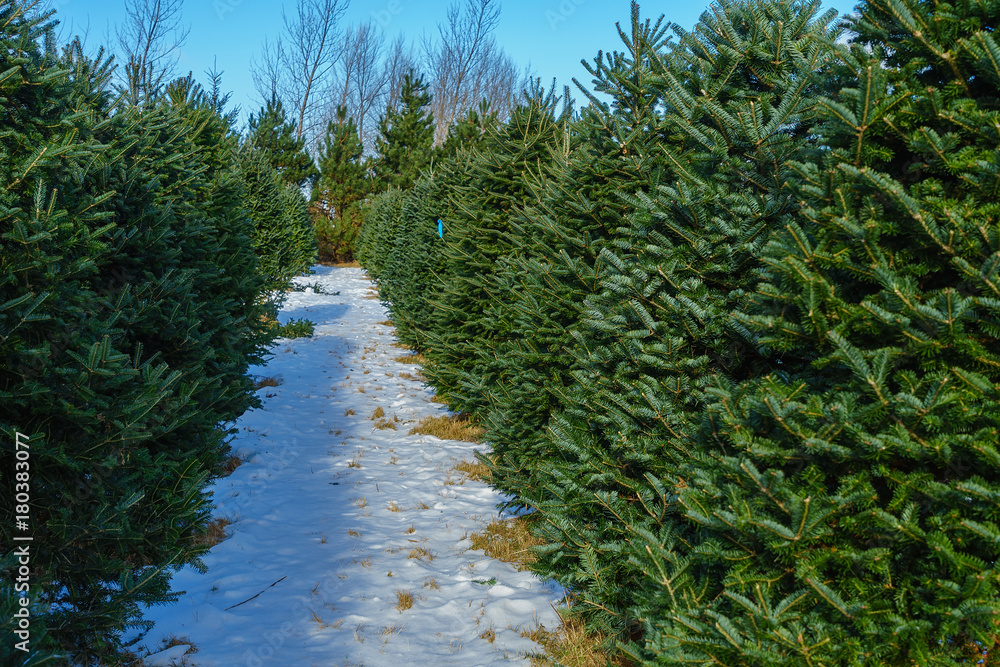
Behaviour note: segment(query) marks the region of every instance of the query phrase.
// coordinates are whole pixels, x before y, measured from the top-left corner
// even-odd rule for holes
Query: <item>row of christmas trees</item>
[[[1000,618],[1000,125],[1000,3],[995,0],[867,0],[841,22],[809,0],[718,0],[691,30],[640,19],[636,4],[619,52],[600,54],[590,67],[596,95],[575,115],[553,95],[537,92],[504,123],[429,171],[410,189],[389,191],[372,201],[359,244],[360,260],[377,280],[402,340],[427,355],[426,374],[454,410],[473,414],[486,429],[494,484],[531,513],[533,530],[543,541],[536,570],[567,585],[591,628],[611,635],[621,656],[643,664],[797,666],[982,664],[982,651],[995,646]]]
[[[211,506],[202,489],[220,471],[228,450],[226,425],[257,402],[247,366],[260,362],[275,333],[276,293],[314,260],[316,248],[303,194],[282,180],[266,153],[241,145],[216,89],[206,92],[188,76],[136,100],[121,98],[112,82],[112,62],[102,55],[88,59],[77,43],[60,53],[52,46],[50,18],[37,15],[33,1],[0,3],[0,466],[4,502],[0,504],[2,665],[117,664],[124,630],[141,623],[141,606],[168,601],[168,575],[174,568],[197,561]]]

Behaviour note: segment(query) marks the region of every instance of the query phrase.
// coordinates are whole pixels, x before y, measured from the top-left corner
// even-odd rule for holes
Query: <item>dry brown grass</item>
[[[423,547],[416,547],[409,552],[408,557],[410,559],[431,561],[435,558],[432,553]]]
[[[619,667],[630,667],[635,664],[625,658],[610,655],[603,650],[601,645],[605,638],[601,636],[587,633],[582,620],[560,613],[561,624],[557,632],[549,632],[540,627],[522,631],[521,635],[531,639],[544,647],[546,656],[530,656],[531,667],[605,667],[610,664]]]
[[[434,436],[446,440],[454,440],[477,443],[482,435],[483,429],[476,425],[468,418],[460,415],[454,417],[445,415],[440,417],[428,417],[422,420],[409,431],[409,435],[421,434]]]
[[[345,416],[351,416],[356,414],[354,409],[353,408],[349,408],[344,411]]]
[[[394,361],[405,364],[409,364],[426,365],[427,359],[421,354],[411,354],[409,355],[404,355],[396,358]]]
[[[395,430],[397,429],[396,424],[399,420],[394,414],[394,418],[391,420],[387,419],[383,419],[377,420],[375,424],[375,428],[380,430],[384,430],[388,429]]]
[[[225,528],[232,523],[228,517],[218,517],[208,524],[204,533],[197,535],[193,544],[198,545],[205,545],[210,548],[224,541],[228,536]]]
[[[462,461],[455,465],[454,469],[469,479],[488,483],[491,479],[491,473],[488,467],[484,464],[478,461],[473,462],[467,461]]]
[[[386,321],[378,322],[377,324],[391,327],[395,325],[394,324],[392,320],[384,320]]]
[[[384,409],[380,406],[375,409],[370,419],[372,420],[376,420],[384,417],[385,415]]]
[[[530,527],[531,517],[516,517],[510,519],[496,520],[486,526],[484,531],[471,534],[472,549],[482,550],[490,557],[505,562],[514,564],[519,570],[527,570],[529,565],[538,560],[530,547],[544,543],[530,533]]]
[[[247,457],[231,454],[220,464],[220,476],[223,477],[228,476],[247,460]]]
[[[276,378],[272,377],[260,377],[255,380],[254,385],[254,389],[258,390],[265,387],[276,387],[281,385],[281,381]]]
[[[349,262],[333,261],[323,259],[319,259],[317,263],[323,266],[342,268],[363,268],[361,264],[355,260]]]
[[[397,590],[396,594],[397,598],[397,602],[396,607],[398,611],[402,612],[413,607],[413,596],[411,592],[407,591]]]

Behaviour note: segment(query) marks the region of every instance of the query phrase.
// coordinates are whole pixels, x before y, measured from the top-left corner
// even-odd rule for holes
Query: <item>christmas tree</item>
[[[313,159],[305,148],[305,138],[296,138],[296,125],[288,119],[282,103],[276,95],[272,96],[256,115],[251,113],[249,120],[249,143],[266,154],[271,165],[280,175],[284,182],[301,188],[314,185],[319,173]]]
[[[446,229],[443,248],[446,271],[438,276],[437,288],[441,294],[427,296],[434,301],[434,314],[424,324],[427,334],[426,352],[432,363],[424,372],[453,410],[475,414],[486,406],[485,387],[493,380],[484,362],[495,357],[495,345],[505,334],[506,329],[503,300],[511,295],[496,285],[500,259],[513,250],[508,236],[513,216],[529,201],[538,200],[534,190],[536,177],[544,178],[545,171],[541,166],[549,161],[549,148],[563,133],[569,113],[567,105],[560,110],[561,97],[536,85],[535,90],[526,97],[526,102],[513,111],[507,122],[490,131],[471,151],[464,167],[441,177],[450,184],[447,193],[452,212],[444,221]]]
[[[433,153],[434,120],[429,108],[431,99],[428,86],[420,75],[411,70],[404,76],[398,107],[388,107],[379,124],[379,133],[375,146],[377,157],[373,162],[373,187],[378,191],[383,191],[391,187],[406,189],[412,187],[422,171],[430,165]]]
[[[649,99],[659,109],[634,134],[652,134],[643,141],[621,142],[624,150],[651,151],[661,172],[657,182],[633,189],[623,182],[619,194],[628,206],[627,221],[601,250],[598,288],[587,299],[586,326],[579,328],[581,363],[574,385],[563,390],[562,410],[553,417],[531,488],[532,503],[541,513],[538,532],[548,543],[540,569],[572,587],[596,628],[615,637],[641,637],[643,620],[704,603],[710,574],[680,567],[669,597],[635,561],[654,546],[682,564],[691,554],[684,548],[693,538],[691,525],[678,517],[673,500],[681,468],[698,452],[693,445],[693,430],[705,403],[705,392],[715,376],[742,377],[761,366],[754,349],[728,322],[729,313],[742,306],[745,292],[756,282],[761,246],[798,203],[782,189],[785,162],[814,150],[811,130],[817,92],[812,75],[829,61],[832,13],[818,15],[819,3],[739,1],[716,3],[690,32],[674,27],[677,41],[647,60],[652,86],[632,89],[633,100]],[[639,648],[636,658],[651,657]]]
[[[724,563],[715,584],[716,603],[702,610],[666,614],[656,626],[656,645],[672,656],[710,664],[981,665],[981,649],[997,650],[998,562],[997,492],[1000,487],[998,333],[998,130],[997,3],[869,0],[849,22],[852,48],[839,56],[841,89],[822,101],[818,135],[829,149],[816,159],[796,162],[789,183],[802,208],[764,251],[765,273],[748,309],[733,318],[770,362],[769,373],[743,382],[719,382],[699,439],[702,451],[681,473],[689,486],[678,491],[678,507],[701,531],[696,560]],[[649,571],[669,580],[670,567]]]
[[[347,260],[353,258],[355,242],[360,229],[362,217],[360,209],[371,186],[368,176],[368,166],[363,159],[364,148],[353,118],[349,118],[345,106],[339,106],[335,118],[328,123],[327,132],[320,145],[318,157],[320,176],[312,196],[312,211],[321,258],[329,260]]]
[[[259,363],[269,339],[260,320],[266,309],[266,291],[250,241],[251,221],[242,205],[244,189],[234,164],[236,138],[227,120],[184,79],[170,88],[171,99],[159,99],[141,109],[115,103],[110,91],[111,64],[102,56],[86,59],[78,43],[61,57],[36,45],[46,26],[44,18],[28,18],[25,4],[9,3],[1,9],[0,93],[5,100],[0,148],[0,245],[0,358],[0,430],[3,434],[0,461],[14,471],[18,433],[26,434],[31,454],[26,528],[33,538],[30,598],[41,604],[31,632],[41,652],[48,642],[80,664],[117,660],[123,630],[141,624],[140,606],[170,601],[169,574],[176,567],[196,561],[211,505],[202,492],[228,450],[224,426],[256,401],[246,373],[249,363]],[[5,504],[2,536],[11,545],[14,505]]]

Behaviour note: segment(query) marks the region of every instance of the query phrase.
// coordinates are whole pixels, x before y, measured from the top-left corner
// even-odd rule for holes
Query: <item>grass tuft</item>
[[[474,462],[466,461],[462,461],[455,465],[454,469],[465,476],[469,479],[488,483],[492,478],[490,470],[486,465],[478,461]]]
[[[281,385],[283,383],[275,377],[260,377],[255,380],[254,385],[254,389],[258,390],[265,387],[276,387]]]
[[[420,434],[425,435],[431,435],[446,440],[454,440],[478,443],[484,429],[473,423],[470,418],[459,415],[454,417],[445,415],[438,417],[428,417],[422,420],[409,431],[410,435]]]
[[[413,607],[413,597],[411,592],[407,591],[397,590],[396,594],[397,598],[397,602],[396,607],[398,611],[402,612]]]
[[[394,360],[400,363],[408,364],[427,365],[427,359],[421,354],[411,354],[398,357]]]
[[[228,536],[225,528],[231,524],[230,519],[225,517],[218,517],[207,525],[204,532],[199,534],[195,537],[194,544],[198,546],[204,545],[211,548],[225,540]]]
[[[484,551],[486,555],[497,560],[514,564],[519,570],[528,570],[529,565],[536,562],[537,558],[531,548],[544,543],[529,532],[531,517],[517,517],[510,519],[497,519],[485,527],[484,531],[471,534],[472,549]]]
[[[220,465],[219,474],[222,477],[230,475],[241,465],[247,460],[248,456],[239,456],[231,453]]]
[[[435,558],[432,553],[423,547],[416,547],[409,552],[408,557],[410,559],[431,561]]]
[[[613,657],[603,650],[602,643],[606,640],[605,636],[588,633],[582,620],[560,612],[561,625],[556,632],[549,632],[540,626],[529,630],[522,631],[521,635],[543,645],[546,656],[531,656],[530,663],[532,667],[605,667],[610,664],[619,667],[630,667],[635,664],[624,657]]]

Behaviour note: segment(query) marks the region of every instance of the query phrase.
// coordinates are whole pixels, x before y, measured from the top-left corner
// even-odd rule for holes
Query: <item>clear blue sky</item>
[[[599,51],[621,50],[615,23],[620,22],[627,28],[630,18],[630,0],[503,0],[501,24],[495,37],[521,66],[529,65],[547,83],[555,77],[561,87],[575,77],[590,84],[580,59],[592,60]],[[249,72],[251,58],[257,57],[265,38],[279,36],[282,24],[282,6],[293,13],[295,0],[186,0],[183,21],[190,26],[190,35],[182,52],[179,66],[182,73],[192,70],[199,81],[205,82],[204,71],[211,69],[216,58],[218,69],[224,72],[223,87],[233,93],[232,102],[243,108],[243,117],[260,106]],[[381,25],[390,39],[401,33],[416,44],[423,34],[436,34],[436,24],[443,20],[449,0],[352,0],[344,24],[357,24],[371,19]],[[88,51],[108,42],[109,27],[124,16],[124,0],[47,0],[61,22],[63,36],[87,33]],[[669,21],[689,30],[708,7],[708,1],[640,1],[643,17],[656,18],[663,13]],[[852,12],[856,0],[826,0],[825,5],[843,14]]]

